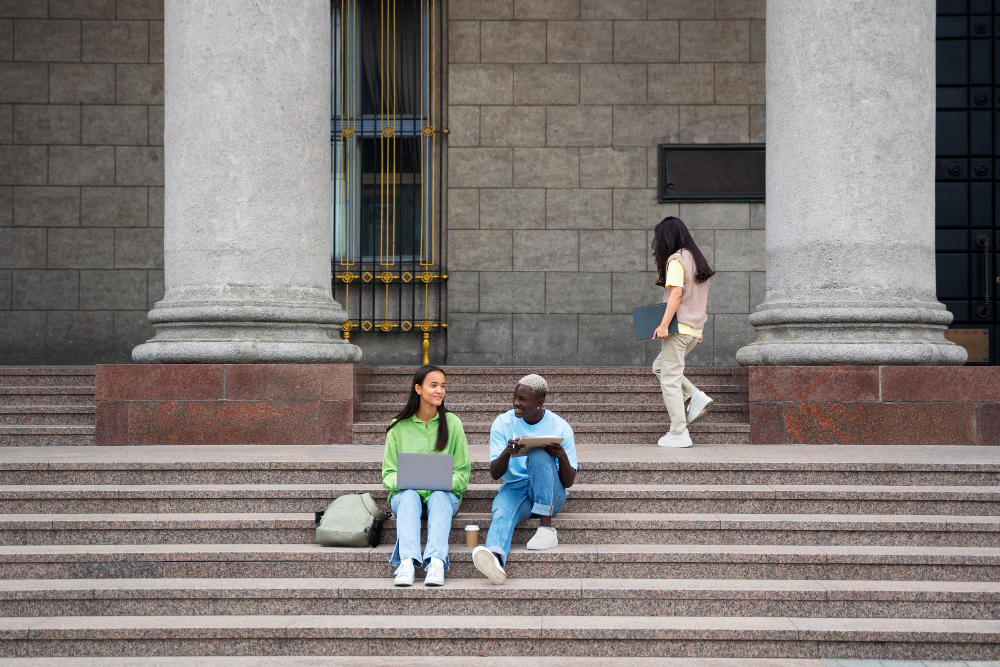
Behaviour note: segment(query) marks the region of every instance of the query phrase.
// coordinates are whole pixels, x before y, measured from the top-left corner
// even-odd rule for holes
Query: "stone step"
[[[658,380],[648,368],[642,374],[618,375],[600,375],[582,374],[545,376],[549,387],[549,393],[554,393],[556,387],[579,388],[596,385],[624,388],[659,388]],[[468,389],[477,390],[499,390],[512,394],[520,375],[503,376],[484,373],[480,375],[447,375],[447,388],[449,393]],[[405,395],[408,391],[412,376],[408,374],[396,376],[371,376],[365,386],[369,390],[396,391]],[[684,376],[695,385],[736,387],[732,377],[728,375],[708,374],[688,371]]]
[[[96,401],[94,387],[0,387],[0,405],[11,406],[54,405],[95,405]]]
[[[44,405],[16,406],[0,405],[0,425],[95,425],[96,411],[95,405]]]
[[[560,514],[585,513],[633,513],[822,514],[905,514],[977,516],[1000,515],[1000,490],[994,487],[819,485],[607,485],[574,484]],[[350,493],[369,493],[384,506],[388,493],[380,484],[301,484],[267,485],[244,484],[240,485],[58,485],[48,486],[14,485],[0,486],[0,514],[204,513],[209,512],[239,513],[256,512],[278,513],[323,511],[333,498]],[[471,484],[463,496],[461,508],[464,512],[489,513],[498,484]]]
[[[16,389],[22,387],[51,387],[55,388],[76,387],[92,388],[96,385],[94,375],[4,375],[0,374],[0,387]]]
[[[841,667],[833,662],[816,659],[746,658],[664,658],[606,657],[599,658],[547,656],[533,659],[522,656],[510,657],[490,657],[476,656],[475,667],[600,667]],[[200,656],[196,659],[199,667],[386,667],[386,659],[382,656],[301,656]],[[192,667],[192,657],[159,656],[155,657],[126,657],[22,658],[0,659],[0,667]],[[465,656],[422,656],[404,655],[392,657],[392,663],[412,667],[469,667],[469,658]],[[924,667],[924,665],[906,665],[891,661],[873,661],[857,661],[852,667]],[[997,667],[982,663],[968,665],[968,667]],[[953,667],[967,667],[964,663],[955,663]]]
[[[630,377],[648,377],[652,374],[649,366],[608,366],[586,367],[563,366],[539,367],[482,366],[442,366],[448,378],[474,377],[500,377],[514,381],[530,373],[539,373],[550,383],[556,378],[564,376],[573,377],[605,377],[614,379]],[[372,366],[370,377],[372,381],[382,378],[398,377],[404,379],[411,379],[418,366]],[[729,378],[733,377],[733,367],[704,367],[690,366],[685,369],[685,373]]]
[[[95,376],[96,366],[53,365],[35,366],[8,366],[4,365],[0,367],[0,377],[9,375],[12,376],[30,375],[37,376],[58,376],[62,375],[69,376],[76,375]]]
[[[0,387],[20,387],[25,386],[48,387],[61,387],[78,386],[93,387],[95,383],[95,367],[46,366],[30,367],[0,366]]]
[[[189,616],[29,617],[0,619],[0,655],[24,657],[63,655],[81,656],[166,655],[416,655],[506,655],[621,656],[802,657],[853,658],[873,652],[900,658],[948,660],[993,659],[1000,657],[1000,621],[976,619],[878,619],[781,617],[547,616],[432,615],[404,616],[369,615],[265,616]]]
[[[913,546],[898,547],[807,545],[560,545],[551,551],[530,551],[515,543],[506,568],[510,578],[574,578],[797,579],[824,580],[853,579],[905,581],[1000,581],[1000,548]],[[386,542],[375,548],[334,548],[311,544],[191,544],[109,545],[24,545],[0,546],[0,579],[155,578],[204,578],[391,577],[393,569],[388,561],[394,544]],[[450,546],[451,577],[480,577],[471,561],[471,550],[462,543]]]
[[[669,423],[576,423],[572,425],[577,443],[595,444],[644,443],[654,446],[657,441],[669,428]],[[700,422],[689,427],[692,440],[697,444],[749,444],[750,424],[734,423],[708,423]],[[386,424],[374,423],[355,423],[353,427],[353,444],[366,445],[374,445],[385,442]],[[469,444],[485,444],[489,442],[490,422],[465,422],[463,425]]]
[[[31,425],[0,425],[0,447],[20,446],[25,447],[50,446],[93,446],[95,439],[95,425],[43,425],[33,424]]]
[[[724,544],[918,546],[989,547],[1000,542],[1000,516],[784,514],[748,514],[642,513],[626,514],[575,513],[558,515],[552,519],[563,544]],[[154,513],[146,514],[0,514],[0,545],[47,544],[310,543],[315,539],[314,515],[310,513]],[[473,522],[486,532],[491,522],[490,514],[459,512],[452,521],[450,543],[464,543],[464,526]],[[539,520],[530,518],[514,531],[514,543],[524,543],[534,534]],[[390,518],[382,532],[385,543],[395,542],[395,522]]]
[[[577,385],[550,385],[549,392],[546,397],[546,404],[552,406],[569,403],[610,403],[621,406],[632,404],[650,405],[662,400],[662,392],[658,386],[623,386],[607,384],[584,383]],[[484,385],[448,391],[447,403],[489,403],[509,407],[512,395],[510,390]],[[369,388],[365,393],[365,401],[402,406],[406,400],[408,390],[397,388]],[[712,385],[706,384],[699,387],[717,401],[729,403],[737,402],[737,386],[725,384]]]
[[[425,587],[422,582],[423,570],[418,570],[414,587],[395,587],[392,578],[260,578],[0,580],[0,617],[212,615],[323,615],[327,614],[545,616],[769,616],[883,618],[1000,619],[1000,582],[953,582],[833,580],[600,579],[562,578],[514,579],[497,587],[481,576],[470,578],[448,577],[444,588]]]
[[[623,406],[602,404],[568,403],[547,406],[573,424],[583,421],[593,423],[651,423],[664,424],[670,421],[662,400],[657,403],[646,405],[631,404]],[[465,422],[491,422],[495,417],[510,408],[506,405],[483,403],[453,403],[449,401],[447,407]],[[714,402],[711,410],[700,423],[749,423],[747,404],[733,403],[729,404]],[[359,422],[387,424],[398,412],[398,407],[377,403],[362,403],[358,419]]]
[[[673,450],[649,445],[594,445],[582,443],[577,446],[580,467],[577,484],[694,484],[783,485],[1000,486],[1000,448],[948,446],[754,446],[720,445]],[[380,484],[384,445],[359,446],[236,446],[50,447],[7,449],[0,461],[0,485],[155,484]],[[473,462],[472,484],[493,483],[488,471],[488,446],[470,445]]]

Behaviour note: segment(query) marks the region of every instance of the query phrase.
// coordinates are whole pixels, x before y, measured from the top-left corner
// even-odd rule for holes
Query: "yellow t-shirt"
[[[677,259],[672,259],[667,266],[665,284],[666,290],[674,286],[684,288],[685,274],[684,265]],[[678,333],[692,336],[702,338],[702,331],[694,328],[682,322],[678,322]]]

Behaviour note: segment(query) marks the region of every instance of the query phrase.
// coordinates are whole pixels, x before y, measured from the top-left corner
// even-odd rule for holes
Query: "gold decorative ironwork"
[[[422,332],[423,361],[427,363],[430,331],[443,331],[442,312],[444,275],[440,256],[443,249],[437,203],[440,196],[437,178],[442,166],[436,138],[449,132],[442,126],[437,33],[443,19],[438,0],[414,2],[415,15],[399,0],[378,0],[377,37],[370,41],[377,54],[367,53],[369,39],[361,29],[363,0],[337,0],[334,6],[339,15],[334,34],[334,66],[340,76],[334,101],[335,215],[333,280],[335,296],[354,317],[341,328],[346,341],[355,332]],[[366,58],[377,64],[379,90],[371,91],[371,101],[375,102],[374,123],[362,119]],[[409,97],[399,88],[404,79],[401,67],[410,67],[416,59],[420,73]],[[412,200],[415,209],[413,218],[399,208]],[[413,170],[402,168],[415,156]],[[407,87],[414,78],[406,74]]]
[[[350,342],[350,332],[358,326],[349,320],[344,322],[342,326],[342,338],[346,341]]]

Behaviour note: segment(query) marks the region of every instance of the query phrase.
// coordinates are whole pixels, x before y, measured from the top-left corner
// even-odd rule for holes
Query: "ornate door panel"
[[[996,254],[1000,233],[1000,104],[1000,13],[993,0],[938,0],[937,44],[936,239],[938,297],[955,316],[947,337],[969,349],[969,363],[995,365],[1000,357],[1000,340],[997,335],[1000,319],[997,315],[998,268]]]

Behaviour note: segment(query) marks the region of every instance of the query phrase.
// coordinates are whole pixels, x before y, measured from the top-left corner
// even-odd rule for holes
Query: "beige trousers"
[[[659,380],[664,401],[670,417],[670,433],[678,434],[687,429],[685,403],[698,389],[684,375],[686,354],[696,346],[698,339],[692,336],[681,334],[673,334],[662,340],[661,351],[652,364],[652,370]]]

